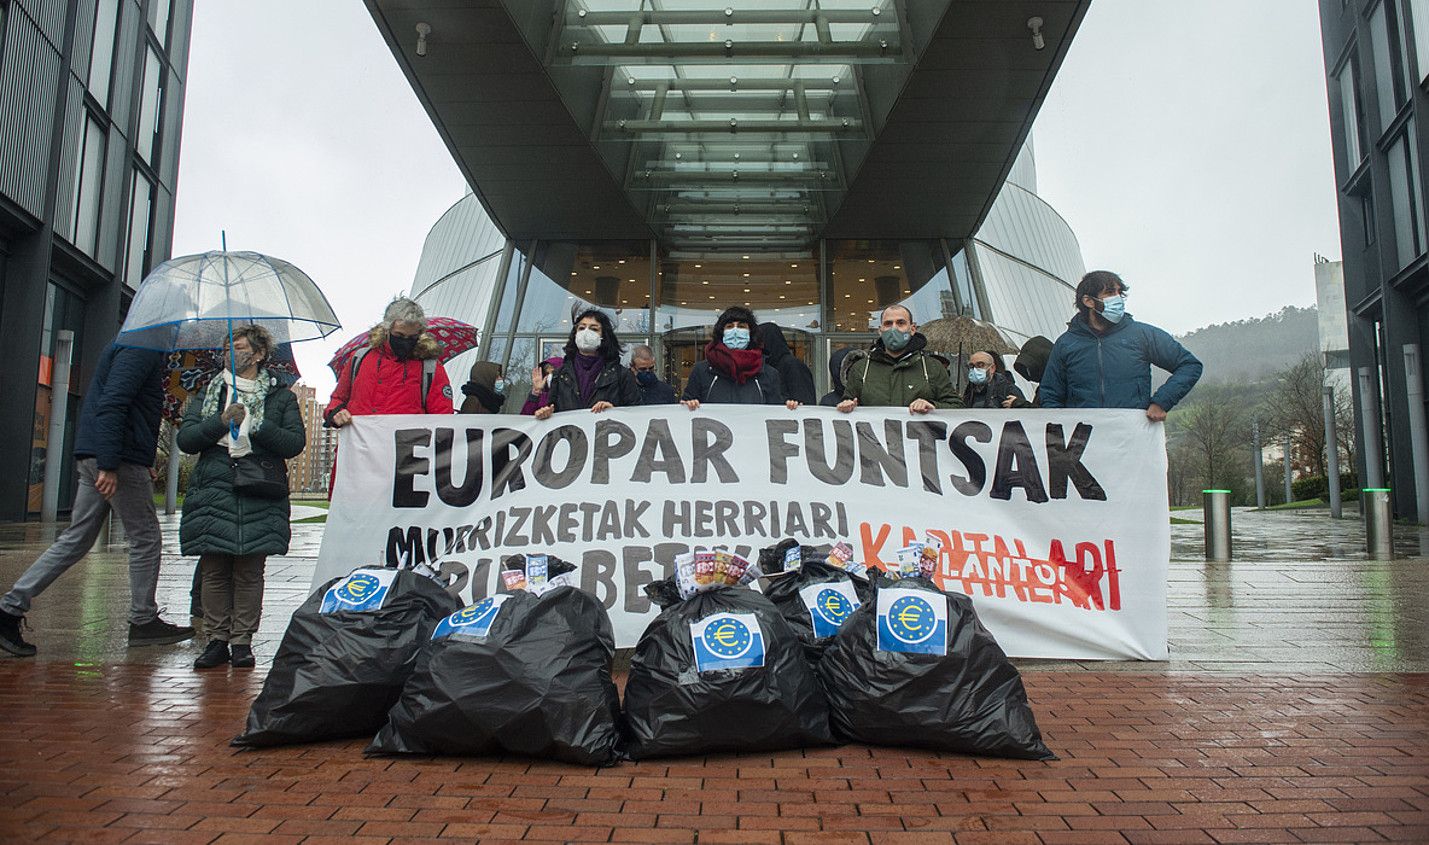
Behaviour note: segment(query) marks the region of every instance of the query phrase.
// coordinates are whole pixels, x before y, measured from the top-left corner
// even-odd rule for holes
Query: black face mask
[[[410,337],[393,334],[389,336],[389,341],[393,354],[400,360],[406,360],[411,358],[418,341],[418,337]]]

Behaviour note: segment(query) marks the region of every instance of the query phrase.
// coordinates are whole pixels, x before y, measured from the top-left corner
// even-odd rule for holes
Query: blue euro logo
[[[837,628],[853,613],[854,606],[844,594],[834,589],[823,589],[817,594],[813,609],[821,618]]]
[[[920,643],[932,637],[936,630],[938,621],[931,604],[920,596],[902,596],[892,604],[887,615],[888,630],[896,640],[909,644]]]
[[[357,605],[368,601],[383,586],[380,580],[372,575],[364,573],[355,573],[347,578],[345,582],[336,590],[336,598],[343,603]]]
[[[704,643],[711,653],[721,658],[737,658],[748,652],[753,642],[753,638],[748,626],[738,619],[730,618],[722,618],[714,621],[706,627],[703,636]]]

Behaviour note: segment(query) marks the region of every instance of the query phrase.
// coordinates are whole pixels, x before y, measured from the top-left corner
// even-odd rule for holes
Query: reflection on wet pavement
[[[1202,561],[1202,526],[1173,524],[1168,594],[1170,659],[1167,663],[1019,660],[1024,669],[1094,669],[1105,671],[1352,672],[1429,672],[1429,559],[1418,556],[1429,544],[1421,528],[1397,526],[1396,550],[1408,556],[1384,562],[1365,559],[1363,525],[1356,519],[1331,520],[1324,510],[1277,512],[1236,511],[1233,518],[1236,560],[1219,564]],[[189,665],[202,644],[134,649],[126,648],[127,562],[119,530],[109,545],[99,547],[39,598],[29,618],[41,660],[93,663],[128,661],[179,667]],[[297,524],[289,556],[268,560],[263,621],[254,645],[261,661],[273,655],[291,612],[306,598],[324,525]],[[0,589],[6,588],[54,537],[54,528],[31,524],[0,525]],[[186,621],[195,559],[165,554],[158,599],[169,621]],[[177,550],[177,516],[162,518],[166,550]]]

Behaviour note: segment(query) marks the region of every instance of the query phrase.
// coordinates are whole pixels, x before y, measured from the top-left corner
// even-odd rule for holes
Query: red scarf
[[[756,349],[734,350],[719,342],[712,342],[705,347],[705,357],[719,373],[733,379],[740,386],[758,375],[763,366],[763,352]]]

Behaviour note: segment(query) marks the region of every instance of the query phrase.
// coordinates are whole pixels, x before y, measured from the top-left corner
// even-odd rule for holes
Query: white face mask
[[[575,342],[577,347],[580,351],[588,353],[596,351],[601,346],[601,334],[597,331],[588,328],[577,330],[575,337]]]

